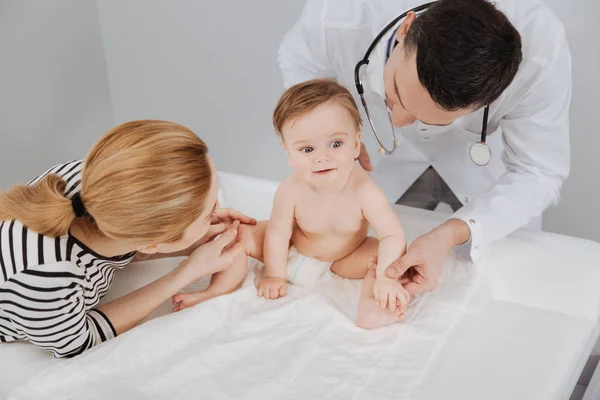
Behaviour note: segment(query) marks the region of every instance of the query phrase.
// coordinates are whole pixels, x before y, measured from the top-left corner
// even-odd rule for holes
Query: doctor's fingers
[[[422,272],[414,275],[411,281],[403,285],[406,291],[412,296],[423,293],[430,292],[436,289],[439,281],[439,277],[435,276],[427,275]]]
[[[397,279],[402,277],[406,273],[409,268],[418,266],[424,262],[424,259],[421,257],[420,252],[413,251],[409,250],[404,256],[390,264],[386,270],[386,276],[390,278]]]

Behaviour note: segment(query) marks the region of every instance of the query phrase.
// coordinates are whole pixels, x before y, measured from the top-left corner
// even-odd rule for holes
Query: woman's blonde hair
[[[140,120],[125,123],[110,130],[93,146],[86,159],[83,169],[80,195],[89,221],[95,232],[110,238],[134,242],[163,243],[179,239],[187,227],[201,215],[207,195],[212,183],[212,168],[205,143],[188,128],[172,122],[152,120]],[[54,237],[65,234],[76,217],[71,202],[64,194],[66,182],[58,176],[51,174],[32,186],[17,186],[0,194],[0,220],[16,219],[35,232]]]

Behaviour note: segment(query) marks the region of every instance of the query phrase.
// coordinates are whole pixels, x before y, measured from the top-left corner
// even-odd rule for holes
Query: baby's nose
[[[321,163],[330,161],[332,159],[326,154],[320,154],[319,156],[318,154],[314,161],[317,163]]]

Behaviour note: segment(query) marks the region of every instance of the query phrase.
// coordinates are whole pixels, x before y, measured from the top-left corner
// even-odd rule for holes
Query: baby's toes
[[[172,297],[172,303],[175,305],[180,304],[182,302],[183,298],[182,294],[177,294]]]

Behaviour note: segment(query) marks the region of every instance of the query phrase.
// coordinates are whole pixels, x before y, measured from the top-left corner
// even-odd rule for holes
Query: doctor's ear
[[[402,43],[408,32],[412,24],[415,20],[416,18],[416,14],[414,11],[410,11],[407,15],[397,31],[396,36],[396,40],[401,43]]]

